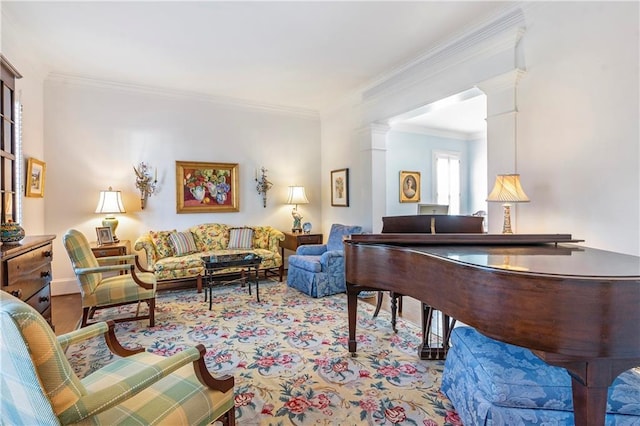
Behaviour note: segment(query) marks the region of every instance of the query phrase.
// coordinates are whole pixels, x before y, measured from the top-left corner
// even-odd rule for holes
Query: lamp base
[[[105,217],[102,221],[102,225],[105,227],[110,227],[114,243],[115,242],[119,242],[119,240],[116,236],[115,231],[117,227],[119,222],[118,221],[115,217]]]
[[[504,212],[503,229],[502,234],[513,234],[513,232],[511,226],[510,204],[504,204],[503,206]]]

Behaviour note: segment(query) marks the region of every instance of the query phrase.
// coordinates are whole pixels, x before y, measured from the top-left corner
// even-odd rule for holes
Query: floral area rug
[[[222,287],[213,290],[213,308],[210,312],[203,295],[190,290],[159,293],[156,304],[156,327],[148,328],[148,321],[119,323],[115,332],[125,346],[143,345],[150,352],[167,356],[199,343],[207,348],[206,363],[213,376],[232,374],[235,378],[235,398],[237,423],[241,425],[460,425],[460,421],[449,400],[439,390],[443,361],[420,361],[417,352],[422,339],[419,327],[400,318],[397,323],[398,333],[393,333],[388,312],[381,312],[377,319],[372,318],[373,306],[359,301],[357,330],[358,350],[356,358],[348,353],[347,299],[345,294],[315,299],[279,283],[265,281],[260,284],[260,303],[256,302],[255,291],[251,297],[245,287]],[[101,339],[95,339],[84,344],[71,347],[67,353],[78,374],[83,377],[115,359]],[[99,311],[94,319],[105,320],[135,309],[135,305]]]

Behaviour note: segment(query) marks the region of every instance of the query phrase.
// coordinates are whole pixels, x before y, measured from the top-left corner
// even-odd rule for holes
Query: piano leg
[[[639,359],[609,359],[605,358],[585,360],[577,360],[555,354],[534,351],[535,354],[550,364],[565,368],[568,372],[572,379],[572,386],[574,413],[574,425],[579,426],[604,426],[605,422],[608,393],[608,388],[616,377],[624,371],[638,365]]]
[[[357,347],[356,336],[357,311],[358,295],[361,290],[353,290],[351,286],[347,285],[347,293],[348,315],[348,350],[353,358],[356,356]]]

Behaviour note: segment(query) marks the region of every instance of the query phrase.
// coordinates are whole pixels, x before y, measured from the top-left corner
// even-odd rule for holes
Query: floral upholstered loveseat
[[[159,289],[163,283],[185,280],[196,280],[198,291],[202,290],[202,277],[204,270],[203,256],[245,253],[250,252],[256,254],[262,258],[260,269],[274,273],[277,269],[282,276],[282,257],[279,250],[279,242],[285,239],[283,232],[269,226],[253,226],[241,227],[216,223],[208,223],[194,226],[184,231],[169,230],[157,231],[150,231],[140,236],[136,241],[134,246],[135,250],[143,250],[146,254],[147,268],[153,271],[157,279]],[[238,273],[239,269],[228,268],[219,273]]]

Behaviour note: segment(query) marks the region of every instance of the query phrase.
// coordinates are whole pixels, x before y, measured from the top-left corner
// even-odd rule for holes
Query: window
[[[433,156],[434,158],[434,179],[436,203],[449,206],[449,214],[460,214],[460,153],[454,152],[436,151]]]

